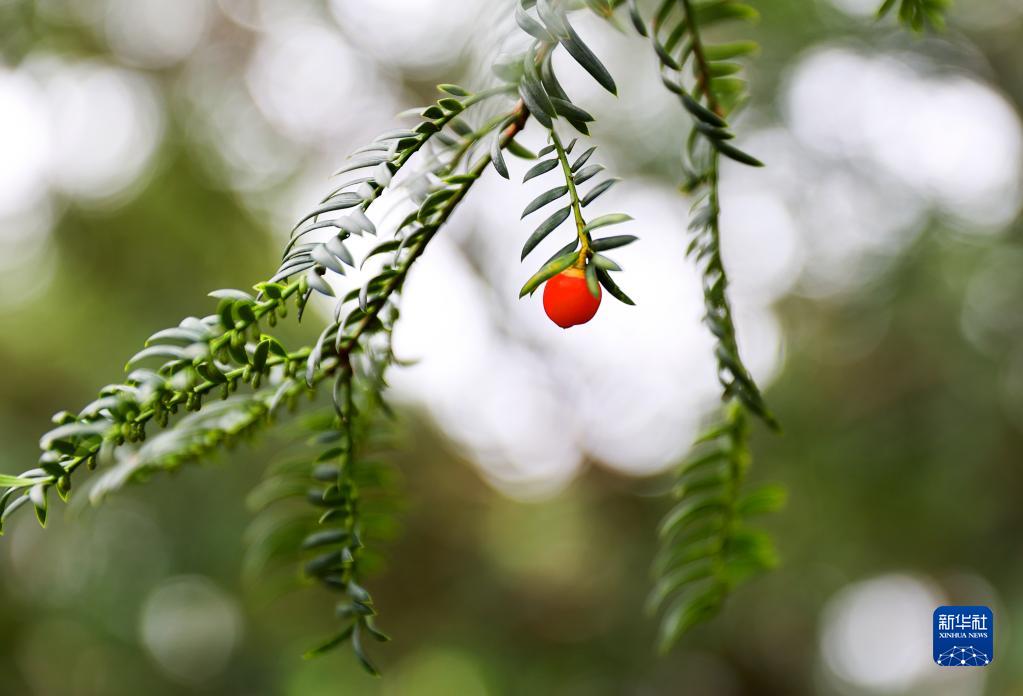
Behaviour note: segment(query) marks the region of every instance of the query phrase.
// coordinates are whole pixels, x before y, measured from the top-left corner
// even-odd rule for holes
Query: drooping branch
[[[311,389],[334,368],[319,364],[333,353],[352,352],[363,334],[374,327],[387,300],[399,290],[409,269],[470,187],[469,174],[448,188],[453,194],[444,206],[430,207],[439,198],[427,199],[418,212],[430,212],[433,221],[417,230],[421,233],[402,267],[389,269],[386,279],[378,276],[359,293],[364,303],[373,290],[373,307],[361,307],[347,316],[347,344],[324,354],[322,342],[289,353],[275,337],[263,332],[288,315],[288,304],[296,304],[300,317],[312,291],[334,294],[323,278],[328,269],[340,274],[355,261],[343,242],[352,234],[376,231],[364,212],[416,153],[444,127],[452,125],[468,107],[511,90],[504,86],[471,95],[454,85],[445,85],[445,89],[466,95],[463,101],[447,96],[422,112],[424,120],[415,130],[392,132],[380,136],[373,147],[386,143],[386,151],[366,156],[359,152],[339,173],[374,167],[373,176],[344,184],[298,222],[285,251],[284,261],[269,281],[255,285],[256,295],[237,290],[224,290],[211,293],[220,302],[216,313],[204,318],[187,317],[179,326],[155,333],[129,362],[126,381],[101,389],[100,397],[76,414],[62,412],[53,417],[58,426],[42,437],[39,466],[18,476],[0,476],[0,525],[19,508],[31,502],[41,523],[45,523],[49,489],[54,488],[63,500],[70,496],[73,473],[84,465],[90,469],[112,457],[119,446],[144,442],[151,422],[174,429],[171,418],[180,408],[199,412],[213,392],[220,391],[225,398],[246,384],[257,390],[265,382],[285,391],[294,387],[292,378],[301,364],[318,363],[307,370],[307,387]],[[130,457],[136,472],[177,465],[181,460],[197,458],[186,431],[161,440],[181,443],[180,451],[166,452],[157,460],[144,460],[154,448],[136,450]],[[517,106],[514,124],[502,138],[503,147],[523,126],[528,112]],[[304,236],[336,229],[326,241],[298,243]],[[256,419],[245,430],[249,432],[269,423],[274,409],[267,409],[266,418]],[[470,175],[473,182],[491,160],[486,157]],[[162,361],[156,370],[138,366],[151,360]],[[357,191],[344,191],[355,184]],[[340,212],[341,217],[323,218]],[[110,478],[103,487],[110,490]]]
[[[375,465],[364,456],[366,422],[374,419],[374,407],[382,404],[381,390],[385,372],[393,357],[388,344],[385,355],[375,355],[371,337],[389,336],[397,314],[395,298],[401,292],[410,269],[494,159],[493,149],[461,173],[453,173],[450,163],[440,165],[446,173],[441,183],[399,226],[396,239],[384,243],[386,251],[370,251],[393,256],[372,279],[337,302],[336,319],[323,332],[307,359],[307,378],[314,379],[329,365],[336,365],[332,395],[335,417],[317,437],[328,446],[309,465],[286,476],[274,475],[261,485],[258,499],[277,503],[298,498],[298,518],[308,518],[308,503],[317,511],[316,521],[304,524],[292,544],[278,545],[279,555],[304,555],[303,574],[342,596],[334,610],[344,625],[335,635],[306,654],[314,657],[349,642],[359,662],[371,674],[378,673],[364,650],[363,637],[368,635],[382,641],[388,638],[375,626],[376,607],[360,576],[365,537],[361,492],[367,468]],[[510,145],[525,125],[529,114],[521,100],[500,122],[495,148],[499,152]],[[264,517],[271,522],[261,524],[260,539],[272,539],[294,527],[295,516]],[[253,552],[270,560],[275,554],[258,551],[267,544],[252,543]],[[468,148],[461,146],[454,159],[460,159]],[[359,304],[348,312],[344,309],[348,302]],[[356,394],[362,395],[362,404],[357,403]]]

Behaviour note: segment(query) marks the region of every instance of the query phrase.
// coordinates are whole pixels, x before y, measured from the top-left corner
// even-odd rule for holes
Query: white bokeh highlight
[[[150,68],[165,68],[186,59],[195,49],[206,32],[209,23],[211,4],[210,0],[175,0],[171,3],[164,0],[107,0],[103,28],[107,41],[114,54],[129,64]]]
[[[1005,98],[986,85],[966,76],[941,74],[916,57],[894,54],[869,54],[839,45],[813,49],[792,71],[783,107],[795,137],[807,146],[822,153],[875,168],[894,177],[939,210],[970,222],[971,229],[986,226],[998,230],[1020,211],[1020,173],[1022,156],[1019,118]]]
[[[466,41],[466,36],[476,31],[486,34],[495,22],[494,3],[490,0],[460,0],[456,8],[446,3],[426,0],[375,0],[371,3],[354,0],[330,0],[329,7],[342,31],[350,38],[353,44],[383,63],[397,66],[414,73],[432,72],[457,60],[461,54],[473,48],[473,41]]]
[[[314,145],[338,140],[355,141],[360,137],[371,137],[380,123],[390,118],[396,109],[375,64],[351,48],[336,31],[313,21],[290,19],[267,28],[245,72],[245,81],[258,107],[272,124],[299,144]]]
[[[223,670],[242,636],[243,625],[240,610],[235,599],[207,578],[199,576],[178,576],[167,580],[154,589],[145,600],[140,619],[140,631],[142,643],[159,667],[169,676],[182,683],[196,685],[208,681]]]
[[[948,603],[942,591],[929,578],[901,573],[890,573],[846,585],[829,600],[821,615],[819,645],[822,661],[819,687],[822,692],[854,696],[980,696],[984,691],[986,672],[982,669],[941,669],[932,660],[932,621],[934,609]]]
[[[142,74],[96,61],[72,61],[49,56],[36,59],[27,66],[29,73],[35,76],[46,98],[50,146],[48,177],[54,189],[83,201],[100,203],[126,195],[141,184],[163,135],[163,111],[155,89]]]
[[[821,649],[825,663],[832,674],[840,680],[875,693],[898,693],[911,687],[933,669],[931,657],[931,616],[934,609],[942,604],[942,599],[931,585],[912,576],[900,575],[887,575],[848,585],[830,600],[822,616]]]

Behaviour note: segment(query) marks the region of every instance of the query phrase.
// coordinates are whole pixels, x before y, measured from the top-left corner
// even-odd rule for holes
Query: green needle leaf
[[[542,241],[555,229],[565,221],[569,216],[571,212],[571,205],[563,207],[557,211],[540,224],[528,239],[523,248],[521,254],[521,259],[523,259]]]
[[[606,226],[618,224],[632,220],[633,218],[626,214],[618,213],[614,213],[601,216],[589,222],[584,228],[584,232],[590,232],[596,229]]]
[[[519,294],[520,298],[532,292],[544,282],[568,268],[578,259],[578,254],[573,252],[561,256],[546,264],[524,284]]]
[[[569,38],[562,39],[561,43],[572,57],[603,87],[611,93],[617,95],[617,87],[610,73],[591,50],[585,44],[572,28],[568,26]]]
[[[558,186],[547,191],[541,194],[528,204],[521,214],[520,219],[521,219],[541,208],[562,197],[568,193],[568,186]]]
[[[625,293],[620,288],[613,280],[608,272],[599,268],[596,271],[597,278],[601,285],[615,298],[625,304],[634,306],[635,302]]]
[[[542,161],[530,168],[523,177],[523,183],[544,173],[548,172],[558,166],[559,160],[557,159],[551,159]]]

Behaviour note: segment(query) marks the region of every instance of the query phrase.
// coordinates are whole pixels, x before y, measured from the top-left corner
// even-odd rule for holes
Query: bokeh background
[[[578,29],[613,70],[621,97],[609,97],[567,62],[559,69],[572,96],[599,117],[592,134],[611,173],[627,179],[601,201],[636,218],[626,229],[643,240],[620,253],[634,309],[607,300],[595,322],[565,333],[546,321],[538,299],[515,299],[531,268],[518,263],[518,248],[531,228],[517,214],[542,184],[501,180],[489,173],[409,279],[397,347],[415,366],[394,371],[392,395],[403,416],[404,532],[384,550],[389,564],[370,583],[393,642],[374,650],[385,676],[367,678],[346,651],[304,663],[300,653],[333,628],[329,599],[314,590],[277,597],[240,578],[246,495],[282,442],[271,436],[211,463],[122,492],[98,510],[79,500],[42,530],[24,513],[0,543],[0,694],[74,696],[205,694],[255,695],[750,694],[1023,694],[1023,268],[1022,198],[1023,6],[1018,0],[960,0],[941,36],[916,39],[871,17],[877,0],[771,0],[756,27],[729,30],[763,44],[752,69],[753,101],[737,125],[742,146],[769,164],[765,171],[726,167],[724,242],[745,355],[786,429],[782,437],[756,431],[754,477],[789,487],[789,509],[767,521],[785,561],[778,571],[742,589],[720,618],[694,632],[667,658],[653,654],[655,622],[642,614],[655,523],[665,507],[657,474],[679,460],[715,407],[717,391],[696,276],[681,256],[688,203],[675,190],[687,121],[660,84],[648,45],[589,16]],[[508,2],[477,0],[0,0],[0,472],[30,469],[50,413],[87,403],[151,332],[212,309],[211,288],[249,286],[269,274],[292,222],[328,189],[330,172],[349,150],[398,123],[396,112],[433,100],[437,82],[486,83],[486,63],[515,46]],[[990,604],[996,612],[996,660],[985,669],[940,669],[930,661],[930,612],[943,603]],[[294,336],[316,335],[315,316]]]

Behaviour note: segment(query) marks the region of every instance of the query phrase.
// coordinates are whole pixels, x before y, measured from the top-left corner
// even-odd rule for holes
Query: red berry
[[[584,270],[577,268],[570,268],[553,277],[546,282],[543,295],[543,303],[545,311],[550,319],[562,328],[566,328],[588,322],[596,313],[601,301],[600,287],[596,296],[591,293],[587,285]]]

